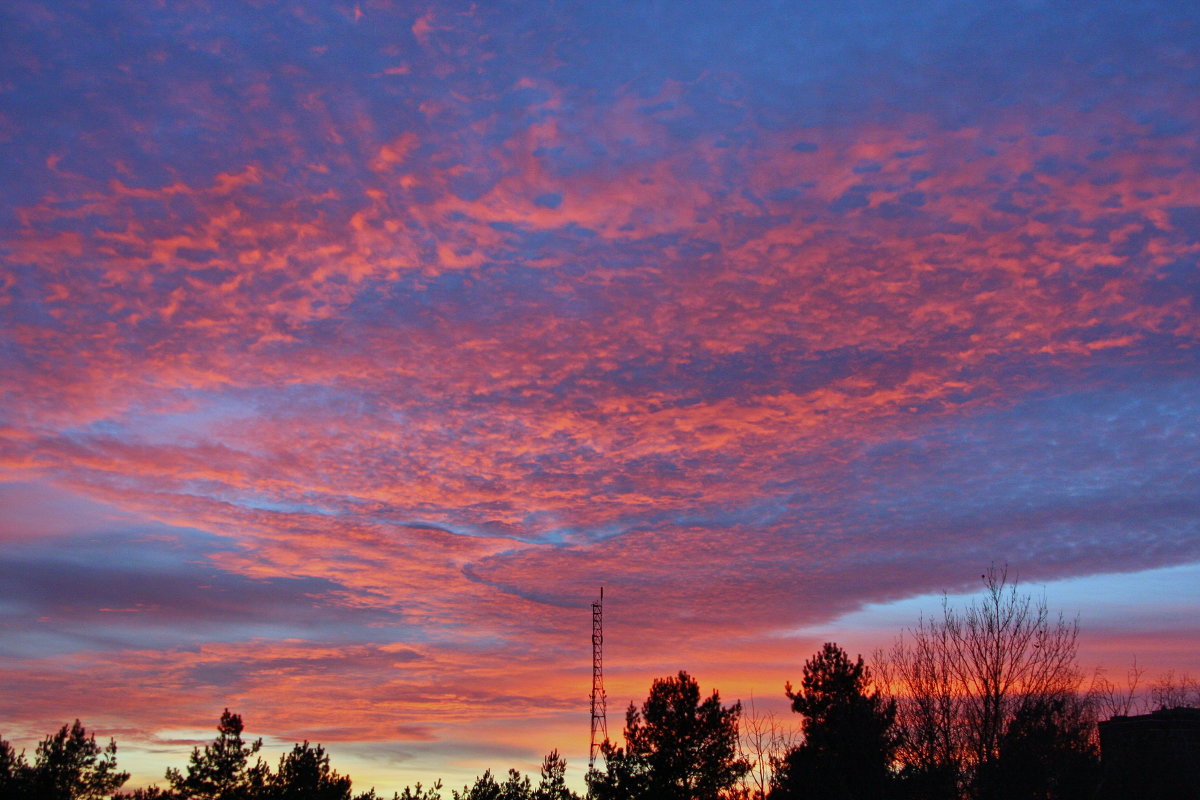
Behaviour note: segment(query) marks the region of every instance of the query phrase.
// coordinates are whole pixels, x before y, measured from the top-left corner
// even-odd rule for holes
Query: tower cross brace
[[[595,762],[601,743],[607,739],[606,704],[606,696],[603,681],[603,588],[601,586],[599,600],[592,603],[592,651],[593,657],[591,701],[591,732],[589,754],[589,772],[594,769]]]

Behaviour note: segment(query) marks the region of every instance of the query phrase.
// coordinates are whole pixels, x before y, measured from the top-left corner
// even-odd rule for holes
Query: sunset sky
[[[0,735],[25,747],[76,716],[102,737],[116,736],[132,787],[162,780],[230,707],[272,751],[304,738],[323,743],[360,791],[444,776],[455,787],[486,768],[534,770],[551,747],[565,752],[577,787],[587,759],[591,600],[605,586],[610,730],[654,678],[687,668],[706,690],[784,712],[783,684],[826,639],[866,654],[939,606],[941,592],[970,595],[994,562],[1081,625],[1080,668],[1121,678],[1134,657],[1150,673],[1200,671],[1200,3],[1111,0],[760,2],[287,2],[232,0],[5,0],[0,22]]]

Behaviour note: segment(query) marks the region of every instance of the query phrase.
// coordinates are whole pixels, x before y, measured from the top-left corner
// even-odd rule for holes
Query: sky
[[[782,686],[827,639],[867,655],[951,597],[969,599],[993,563],[1080,624],[1080,669],[1200,671],[1200,4],[1125,0],[755,2],[278,2],[263,0],[7,0],[0,9],[0,736],[27,746],[73,718],[118,743],[133,786],[154,782],[214,734],[222,708],[238,712],[271,753],[302,739],[322,742],[360,790],[440,777],[456,787],[486,768],[534,770],[551,747],[566,753],[576,786],[588,758],[591,603],[603,585],[610,730],[655,678],[688,669],[705,690],[787,712]]]

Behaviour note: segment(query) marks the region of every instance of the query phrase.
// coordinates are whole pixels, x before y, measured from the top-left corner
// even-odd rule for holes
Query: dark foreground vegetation
[[[116,741],[101,748],[78,721],[43,739],[31,764],[0,738],[0,798],[16,800],[100,800],[111,797],[127,800],[388,800],[373,790],[352,795],[350,777],[338,774],[321,745],[295,744],[274,770],[258,756],[262,739],[249,742],[243,738],[242,718],[226,709],[220,720],[217,737],[205,747],[194,749],[185,770],[167,769],[165,786],[118,793],[130,775],[116,770]],[[555,751],[545,757],[538,783],[512,769],[502,782],[486,772],[472,784],[445,797],[461,800],[578,800],[565,786],[566,761]],[[442,800],[441,782],[427,788],[418,784],[392,796],[394,800]]]
[[[1200,691],[1192,681],[1165,676],[1147,694],[1138,692],[1139,672],[1133,669],[1122,687],[1096,675],[1086,692],[1076,662],[1077,623],[1051,616],[1044,603],[1019,593],[1002,569],[985,573],[983,595],[962,611],[943,603],[942,613],[905,632],[889,650],[875,652],[872,667],[830,642],[805,662],[798,685],[784,687],[800,725],[792,726],[737,703],[723,705],[717,690],[703,698],[697,681],[686,672],[654,681],[644,704],[627,708],[622,745],[607,740],[602,746],[603,766],[587,775],[589,795],[596,800],[1088,800],[1104,795],[1097,728],[1099,720],[1153,707],[1200,706]],[[245,741],[241,717],[225,710],[212,743],[194,750],[185,769],[167,769],[164,786],[119,793],[129,775],[117,769],[115,740],[101,747],[78,721],[43,739],[31,761],[0,738],[0,798],[23,800],[388,800],[373,790],[353,795],[350,778],[335,771],[322,745],[296,744],[273,769],[258,756],[262,740]],[[488,771],[460,790],[444,791],[441,783],[407,787],[390,800],[580,800],[565,784],[566,761],[554,750],[545,758],[537,780],[511,769],[501,780]]]

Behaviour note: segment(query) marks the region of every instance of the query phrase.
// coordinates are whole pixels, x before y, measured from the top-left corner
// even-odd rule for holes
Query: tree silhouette
[[[984,800],[1085,800],[1094,796],[1100,772],[1100,760],[1091,716],[1087,707],[1075,695],[1060,694],[1027,698],[1016,711],[1000,742],[998,757],[981,768],[976,778],[976,796]]]
[[[19,797],[25,786],[29,768],[24,756],[24,752],[18,753],[9,742],[0,737],[0,797]]]
[[[77,719],[72,726],[65,725],[55,734],[47,735],[37,747],[33,765],[19,770],[26,774],[21,784],[24,793],[16,795],[34,800],[98,800],[109,797],[128,779],[129,773],[116,770],[116,742],[110,739],[109,744],[102,749]]]
[[[442,800],[441,792],[443,783],[439,780],[427,787],[419,782],[412,786],[407,786],[400,792],[393,793],[391,800]],[[379,795],[373,788],[368,791],[355,795],[353,800],[388,800],[385,796]]]
[[[406,786],[402,792],[395,795],[396,800],[441,800],[441,796],[442,782],[439,780],[429,787],[425,787],[419,782],[413,787]],[[374,794],[372,789],[371,795],[372,799]]]
[[[577,796],[566,787],[565,776],[567,762],[555,748],[544,758],[540,774],[540,781],[532,796],[532,800],[576,800]]]
[[[347,776],[342,776],[331,769],[330,759],[321,745],[310,746],[307,740],[302,744],[295,744],[291,752],[282,756],[278,770],[270,779],[265,796],[269,800],[349,800],[352,780]]]
[[[542,762],[540,781],[535,789],[530,779],[514,769],[508,770],[508,776],[503,783],[497,782],[489,769],[477,778],[474,784],[453,793],[454,800],[578,800],[578,796],[566,788],[565,780],[566,762],[556,750],[552,750]]]
[[[510,768],[506,781],[501,785],[500,790],[499,800],[528,800],[532,795],[532,787],[530,779],[526,776],[522,776],[519,771]]]
[[[114,795],[114,800],[178,800],[178,795],[173,794],[170,790],[163,789],[157,786],[152,786],[144,788],[136,789],[129,793],[123,793]]]
[[[241,717],[225,708],[218,725],[218,737],[202,750],[194,747],[185,776],[172,767],[167,770],[166,778],[174,795],[187,800],[250,800],[261,796],[267,784],[270,769],[259,758],[251,765],[250,758],[258,753],[262,745],[261,738],[248,745],[242,740],[243,725]]]
[[[877,651],[874,658],[877,679],[897,701],[897,721],[901,734],[897,755],[904,795],[916,798],[952,798],[958,796],[967,758],[963,719],[964,692],[956,677],[955,655],[949,630],[943,622],[922,616],[908,638],[900,636],[889,652]]]
[[[995,774],[990,764],[1000,758],[1001,743],[1020,709],[1031,700],[1075,694],[1082,678],[1075,664],[1078,623],[1051,615],[1045,600],[1018,591],[1018,582],[1009,579],[1007,568],[992,567],[982,575],[984,595],[960,611],[943,599],[941,619],[922,619],[917,628],[905,632],[888,653],[876,653],[880,672],[892,695],[900,698],[899,717],[904,736],[903,771],[913,793],[935,792],[948,796],[960,788],[972,792],[978,776]]]
[[[1177,678],[1174,670],[1169,670],[1150,686],[1150,691],[1148,711],[1181,707],[1200,707],[1200,681],[1195,680],[1185,673],[1181,677]]]
[[[802,715],[803,743],[788,753],[778,773],[773,798],[811,798],[822,800],[865,800],[884,797],[890,781],[890,768],[897,743],[895,728],[895,704],[871,688],[871,676],[861,657],[852,662],[845,651],[834,643],[826,643],[821,650],[805,663],[802,681],[796,692],[788,682],[786,690],[794,711]]]
[[[983,577],[985,588],[983,597],[962,612],[947,614],[945,621],[954,647],[956,678],[968,694],[964,706],[970,747],[977,765],[983,765],[999,756],[1000,739],[1024,697],[1035,697],[1076,690],[1081,678],[1075,665],[1078,622],[1067,622],[1060,616],[1053,621],[1044,599],[1035,603],[1031,596],[1017,593],[1017,583],[1008,581],[1007,570],[993,567]]]
[[[739,750],[740,756],[749,765],[749,770],[742,780],[742,793],[738,796],[744,800],[762,800],[769,794],[775,770],[782,764],[787,753],[800,743],[800,731],[797,727],[782,723],[773,712],[758,712],[752,697],[748,709],[744,708],[739,724],[740,730]]]
[[[453,800],[500,800],[500,787],[489,769],[476,779],[474,784],[469,787],[464,786],[463,792],[453,791]]]
[[[602,746],[607,771],[590,773],[589,780],[592,796],[601,800],[715,800],[734,785],[749,767],[738,756],[738,720],[741,710],[740,702],[723,708],[717,690],[701,703],[698,683],[683,670],[675,676],[654,681],[648,697],[640,711],[631,703],[627,711],[624,735],[626,746],[620,749],[607,740]]]

